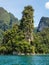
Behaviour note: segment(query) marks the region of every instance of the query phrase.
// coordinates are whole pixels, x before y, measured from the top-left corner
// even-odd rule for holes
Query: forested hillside
[[[20,23],[16,17],[12,14],[7,12],[4,8],[0,7],[0,42],[2,42],[2,40],[4,32],[5,31],[9,29],[11,29],[14,24],[18,24],[19,26]]]
[[[24,54],[48,54],[49,52],[49,27],[46,26],[46,27],[45,26],[44,24],[45,29],[44,27],[42,30],[43,31],[37,32],[37,28],[39,27],[34,27],[34,10],[32,6],[25,6],[23,11],[22,12],[22,17],[20,21],[16,18],[15,17],[13,14],[9,13],[5,10],[2,8],[0,8],[0,54],[19,54],[17,55]],[[49,24],[49,19],[46,19],[45,21],[45,18],[43,22],[43,18],[42,20],[42,24],[44,22],[46,21],[46,24],[48,22]],[[41,25],[40,28],[42,28]]]

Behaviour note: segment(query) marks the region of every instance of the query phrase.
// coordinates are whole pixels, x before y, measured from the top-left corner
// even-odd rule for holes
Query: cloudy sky
[[[8,11],[9,12],[13,13],[15,16],[16,17],[19,19],[21,19],[22,15],[21,11],[22,12],[24,8],[24,6],[31,5],[34,9],[34,26],[38,26],[40,20],[42,16],[49,17],[49,0],[0,0],[0,7],[2,7]]]

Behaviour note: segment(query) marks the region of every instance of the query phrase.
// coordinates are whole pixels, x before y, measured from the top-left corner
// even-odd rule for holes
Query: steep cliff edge
[[[46,28],[49,28],[49,17],[42,17],[39,23],[37,30],[39,32]]]

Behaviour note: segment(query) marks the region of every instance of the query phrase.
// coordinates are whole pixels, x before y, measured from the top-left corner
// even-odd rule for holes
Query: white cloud
[[[48,10],[49,8],[49,2],[46,2],[45,6]]]

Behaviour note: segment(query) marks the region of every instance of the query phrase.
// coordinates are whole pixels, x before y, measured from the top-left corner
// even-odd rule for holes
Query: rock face
[[[43,30],[44,29],[49,27],[49,18],[47,17],[42,17],[39,23],[37,30],[39,32]]]

